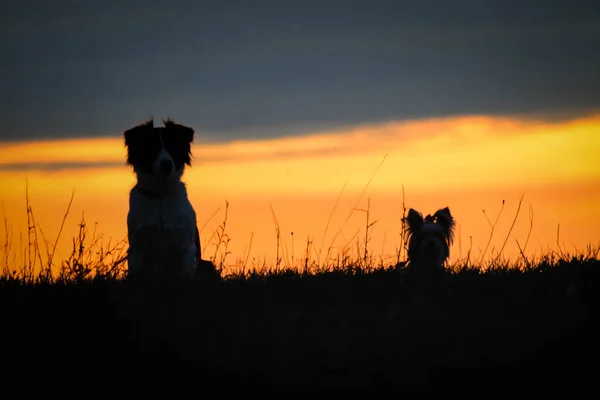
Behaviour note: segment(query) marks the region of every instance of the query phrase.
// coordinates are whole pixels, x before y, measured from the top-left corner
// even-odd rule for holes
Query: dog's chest
[[[149,237],[158,236],[165,238],[168,237],[174,240],[188,240],[195,233],[196,219],[196,215],[194,210],[186,196],[180,194],[179,196],[171,196],[163,198],[152,198],[132,194],[130,208],[128,215],[128,225],[130,232],[145,232]]]
[[[141,203],[138,210],[132,210],[137,216],[135,218],[140,226],[168,231],[174,231],[189,229],[195,222],[195,214],[189,203],[183,202],[177,202],[165,200],[156,200],[152,199]]]

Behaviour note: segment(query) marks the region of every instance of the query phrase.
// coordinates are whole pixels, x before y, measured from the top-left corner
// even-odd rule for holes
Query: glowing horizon
[[[515,237],[522,243],[529,228],[529,204],[534,210],[534,226],[543,228],[532,232],[532,241],[544,246],[555,244],[556,228],[560,223],[564,239],[576,248],[600,242],[600,229],[591,221],[600,219],[600,161],[600,136],[593,134],[600,126],[600,114],[559,122],[541,121],[503,117],[469,116],[386,123],[272,139],[243,140],[221,143],[195,143],[193,167],[185,171],[184,178],[201,227],[207,222],[203,237],[205,259],[212,254],[208,240],[220,221],[222,212],[209,221],[210,215],[228,199],[230,203],[228,226],[232,238],[230,263],[244,256],[253,234],[252,256],[274,258],[274,226],[272,206],[289,247],[292,239],[305,242],[307,235],[327,247],[334,236],[341,241],[333,247],[340,247],[364,228],[364,211],[350,212],[354,206],[363,210],[370,199],[372,220],[377,220],[370,243],[374,253],[391,254],[399,239],[403,187],[406,195],[406,207],[412,207],[426,214],[448,205],[460,226],[461,243],[454,243],[453,258],[466,251],[469,236],[473,236],[474,248],[481,242],[485,245],[489,228],[482,210],[492,219],[505,199],[507,203],[494,244],[501,247],[513,216],[520,195],[525,194],[519,219],[504,252],[512,258],[518,255]],[[120,135],[116,137],[7,143],[0,150],[0,171],[3,211],[16,236],[25,228],[25,178],[28,182],[31,203],[38,222],[49,240],[55,237],[71,193],[75,189],[74,207],[60,246],[62,254],[67,250],[81,212],[98,224],[98,230],[113,238],[124,238],[128,191],[136,179],[124,162],[125,150]],[[323,241],[324,228],[339,195],[341,200]]]

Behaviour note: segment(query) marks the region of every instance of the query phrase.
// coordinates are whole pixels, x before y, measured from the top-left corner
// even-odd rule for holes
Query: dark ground
[[[495,385],[530,384],[570,384],[578,387],[596,382],[599,348],[600,260],[571,260],[550,268],[542,266],[529,272],[504,271],[482,274],[467,270],[447,275],[437,284],[422,283],[391,270],[366,273],[333,272],[314,276],[289,273],[264,277],[238,278],[215,283],[196,281],[175,288],[137,287],[127,282],[92,282],[66,285],[54,284],[27,285],[0,279],[0,338],[2,342],[2,388],[18,387],[23,393],[53,390],[62,393],[72,390],[84,395],[101,391],[171,393],[176,388],[204,389],[215,386],[226,389],[272,386],[349,387],[393,386],[407,384]]]

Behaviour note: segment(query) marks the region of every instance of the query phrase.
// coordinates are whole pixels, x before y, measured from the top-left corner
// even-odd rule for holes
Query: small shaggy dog
[[[129,246],[128,259],[128,276],[165,280],[171,278],[191,277],[198,272],[218,273],[211,262],[201,260],[201,251],[195,211],[188,198],[186,187],[181,180],[186,165],[191,166],[191,146],[194,136],[194,129],[175,123],[169,119],[163,122],[165,127],[154,127],[153,120],[148,121],[124,132],[124,139],[127,150],[127,165],[132,166],[137,179],[135,186],[130,191],[127,221]]]
[[[409,264],[416,272],[429,273],[433,273],[437,271],[443,271],[444,265],[450,254],[450,250],[454,237],[454,231],[455,223],[448,207],[436,211],[433,215],[427,215],[424,219],[421,213],[411,208],[404,222],[404,233],[406,234],[408,245],[408,256]]]

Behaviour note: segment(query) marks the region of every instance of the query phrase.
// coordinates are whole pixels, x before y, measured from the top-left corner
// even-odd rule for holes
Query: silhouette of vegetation
[[[3,386],[35,384],[63,392],[83,387],[134,393],[171,393],[176,388],[190,388],[197,393],[210,386],[237,385],[244,387],[269,385],[335,387],[361,387],[412,384],[495,384],[557,382],[584,382],[594,372],[598,355],[600,272],[600,246],[589,246],[579,253],[562,250],[558,233],[556,249],[532,260],[525,256],[526,240],[518,260],[506,260],[487,245],[477,263],[471,253],[447,266],[442,278],[432,282],[417,279],[405,272],[406,244],[401,236],[396,260],[378,260],[368,248],[370,230],[373,224],[366,209],[365,236],[355,235],[358,250],[352,258],[347,245],[335,255],[331,249],[315,249],[308,237],[300,258],[289,257],[287,246],[282,245],[276,213],[272,210],[277,237],[276,265],[248,266],[252,237],[246,255],[232,265],[228,265],[227,214],[207,246],[215,246],[211,256],[224,278],[218,282],[201,277],[168,285],[139,285],[126,279],[126,239],[116,242],[106,241],[82,219],[69,256],[59,264],[55,259],[56,242],[45,239],[27,199],[28,229],[25,249],[15,249],[6,217],[0,280],[0,338],[2,342]],[[492,255],[487,262],[482,256],[488,252]],[[498,217],[490,227],[493,234]]]

